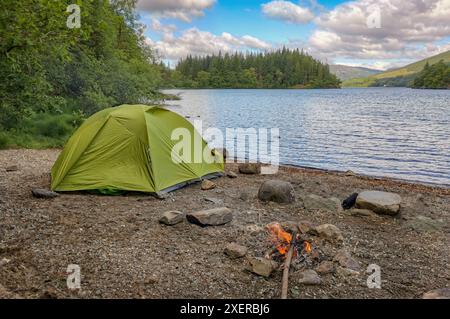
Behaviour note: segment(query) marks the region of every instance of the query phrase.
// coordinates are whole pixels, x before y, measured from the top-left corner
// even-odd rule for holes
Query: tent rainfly
[[[122,106],[105,109],[93,115],[82,124],[69,140],[52,168],[51,190],[58,191],[96,190],[108,194],[123,191],[134,191],[161,194],[171,191],[193,182],[222,175],[224,167],[223,157],[210,151],[206,143],[190,122],[180,115],[160,107],[140,105],[122,105]],[[193,151],[184,149],[180,152],[174,151],[180,140],[172,140],[172,133],[179,128],[188,133],[188,143],[194,149],[194,145],[200,141],[202,155],[200,161]]]

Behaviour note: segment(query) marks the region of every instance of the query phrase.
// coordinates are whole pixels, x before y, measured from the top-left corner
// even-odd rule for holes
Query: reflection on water
[[[275,127],[280,129],[280,163],[338,170],[351,170],[362,174],[391,177],[424,182],[450,185],[450,90],[415,90],[403,88],[370,88],[364,89],[319,90],[169,90],[170,93],[181,93],[182,101],[171,102],[171,109],[186,116],[203,120],[205,126],[213,126],[221,129],[242,127],[269,128]]]

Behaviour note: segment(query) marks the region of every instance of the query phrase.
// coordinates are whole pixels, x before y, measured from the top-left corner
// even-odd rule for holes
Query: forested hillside
[[[284,48],[275,52],[242,54],[244,53],[210,55],[203,57],[196,57],[190,56],[180,61],[170,79],[172,85],[176,87],[197,88],[332,88],[339,87],[340,83],[336,76],[330,73],[328,65],[321,63],[302,51],[298,50],[289,50]]]
[[[439,89],[450,89],[450,64],[446,63],[442,61],[432,65],[426,64],[424,68],[413,81],[411,86],[414,88]]]
[[[154,61],[154,54],[145,44],[141,26],[137,21],[134,10],[136,0],[115,0],[107,1],[89,0],[83,1],[27,0],[19,1],[5,0],[1,2],[0,19],[0,73],[2,80],[0,84],[0,146],[11,145],[41,147],[60,145],[82,118],[103,108],[124,103],[134,103],[154,100],[158,95],[158,88],[161,84],[161,66]],[[81,28],[69,28],[65,23],[72,12],[67,12],[67,6],[72,3],[78,4],[81,9]]]

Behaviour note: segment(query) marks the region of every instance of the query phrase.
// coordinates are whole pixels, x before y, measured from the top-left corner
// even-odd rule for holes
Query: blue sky
[[[334,0],[271,1],[247,0],[138,0],[138,7],[142,22],[147,26],[145,34],[148,39],[148,43],[156,49],[164,60],[174,65],[177,60],[189,54],[200,55],[216,53],[220,51],[263,51],[275,49],[282,46],[305,49],[315,57],[330,63],[365,66],[383,69],[403,65],[450,49],[449,43],[450,37],[450,0],[419,0],[356,0],[352,1]]]

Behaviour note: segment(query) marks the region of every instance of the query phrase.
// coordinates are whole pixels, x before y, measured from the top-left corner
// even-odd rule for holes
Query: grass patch
[[[39,113],[31,116],[24,121],[20,128],[15,129],[0,133],[0,149],[11,148],[30,148],[37,149],[62,147],[75,130],[83,121],[81,115],[63,113],[65,114],[53,114]]]

